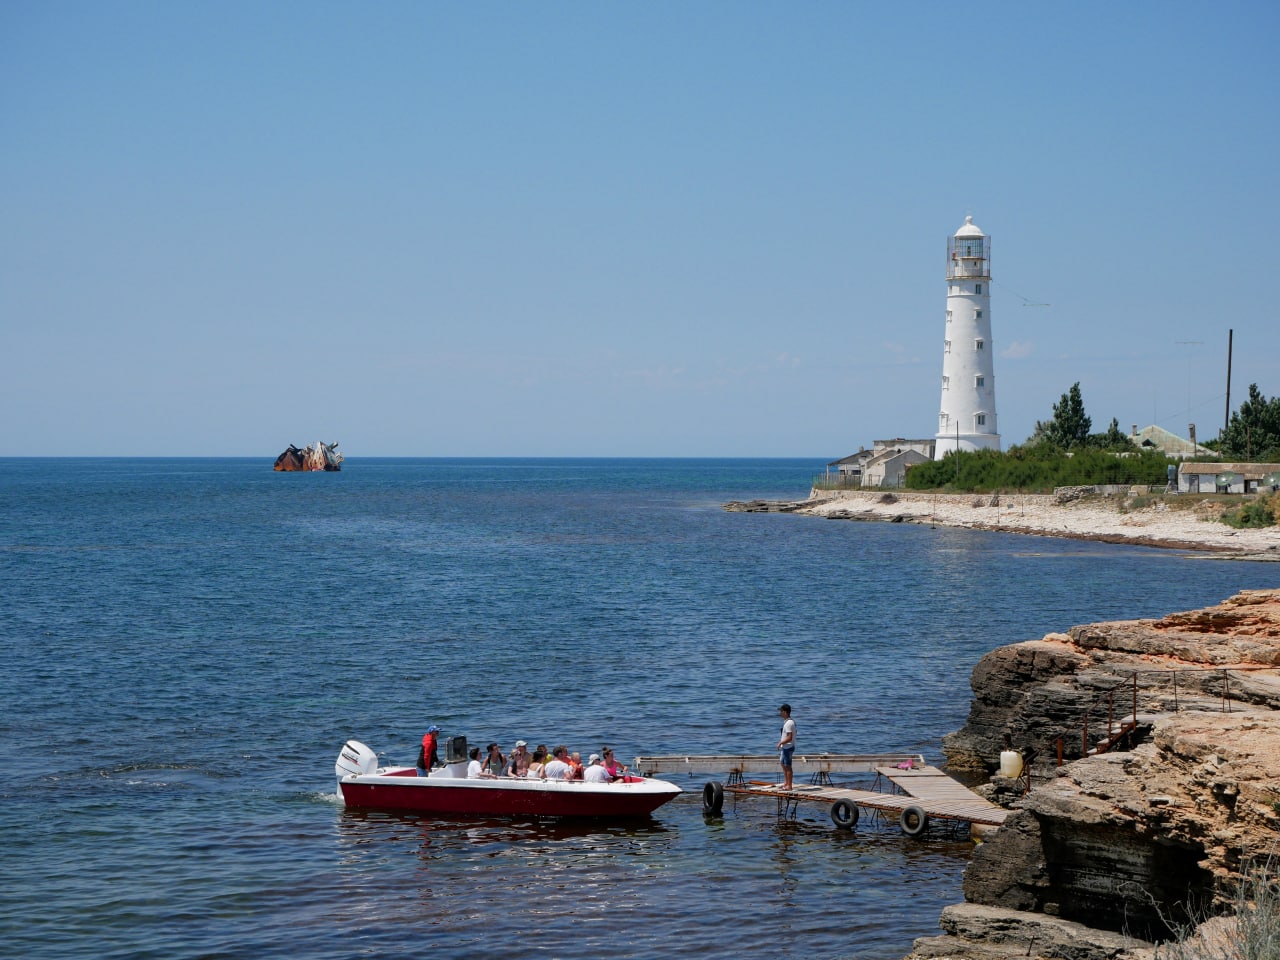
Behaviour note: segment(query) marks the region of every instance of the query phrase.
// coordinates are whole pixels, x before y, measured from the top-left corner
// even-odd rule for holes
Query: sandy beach
[[[874,520],[921,523],[1108,542],[1119,542],[1167,548],[1207,552],[1226,558],[1280,561],[1280,527],[1236,530],[1217,520],[1221,507],[1206,501],[1166,502],[1158,499],[1142,506],[1142,498],[1089,496],[1063,503],[1053,495],[962,495],[869,491],[818,492],[809,500],[788,506],[794,512],[833,519]]]

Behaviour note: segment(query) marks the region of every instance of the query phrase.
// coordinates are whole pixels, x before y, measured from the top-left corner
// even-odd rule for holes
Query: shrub
[[[1224,512],[1221,518],[1222,522],[1236,529],[1269,527],[1276,525],[1277,515],[1280,510],[1280,494],[1273,494],[1268,497],[1259,497],[1235,509]]]
[[[1068,454],[1047,444],[1034,444],[998,452],[988,450],[947,454],[943,460],[921,463],[907,471],[905,487],[916,490],[943,489],[956,492],[974,492],[999,490],[1050,491],[1059,487],[1102,484],[1134,484],[1164,487],[1167,482],[1167,468],[1171,461],[1157,451],[1123,454],[1093,449],[1084,449]]]

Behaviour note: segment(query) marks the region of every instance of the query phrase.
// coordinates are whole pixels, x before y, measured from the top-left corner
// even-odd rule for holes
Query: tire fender
[[[851,829],[855,827],[859,818],[859,811],[856,805],[845,799],[839,799],[832,804],[830,810],[830,816],[834,824],[841,829]]]
[[[711,781],[705,784],[703,791],[703,811],[708,814],[717,815],[721,813],[723,807],[724,793],[722,783]]]
[[[899,821],[900,827],[903,833],[911,837],[917,837],[924,833],[928,825],[928,817],[924,810],[918,806],[912,805],[903,809]]]

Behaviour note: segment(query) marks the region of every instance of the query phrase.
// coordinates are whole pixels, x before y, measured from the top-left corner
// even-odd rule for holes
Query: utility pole
[[[1228,341],[1227,371],[1226,386],[1226,410],[1224,420],[1223,432],[1220,436],[1220,442],[1225,437],[1225,433],[1229,425],[1230,411],[1231,413],[1230,402],[1232,351],[1233,329],[1229,328]]]

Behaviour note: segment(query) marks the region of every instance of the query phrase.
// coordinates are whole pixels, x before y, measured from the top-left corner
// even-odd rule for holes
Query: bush
[[[1221,518],[1222,522],[1236,529],[1255,528],[1263,528],[1276,525],[1277,517],[1280,513],[1280,492],[1266,497],[1259,497],[1235,509],[1224,512]]]
[[[1057,487],[1103,484],[1134,484],[1164,487],[1167,482],[1167,468],[1171,461],[1158,451],[1124,454],[1092,449],[1079,450],[1070,455],[1050,444],[1031,444],[1021,447],[1016,446],[1003,453],[989,450],[948,454],[943,460],[918,464],[907,471],[905,487],[915,490],[943,489],[955,492],[972,492],[1001,490],[1050,491]]]

